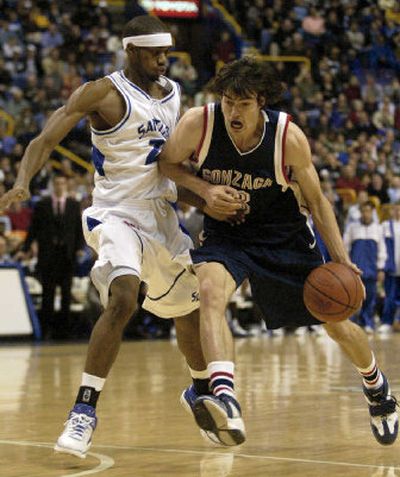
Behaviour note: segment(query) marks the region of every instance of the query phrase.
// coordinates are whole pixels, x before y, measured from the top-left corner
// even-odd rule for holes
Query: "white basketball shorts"
[[[102,305],[106,308],[108,301],[110,283],[117,277],[124,275],[134,275],[147,284],[147,294],[142,307],[161,318],[172,318],[186,315],[199,307],[198,279],[187,269],[191,264],[189,249],[193,247],[191,238],[180,230],[177,214],[170,203],[162,199],[155,200],[132,200],[128,206],[126,202],[120,206],[97,202],[83,212],[83,228],[86,241],[98,254],[98,258],[93,267],[91,274],[92,280],[99,292]]]

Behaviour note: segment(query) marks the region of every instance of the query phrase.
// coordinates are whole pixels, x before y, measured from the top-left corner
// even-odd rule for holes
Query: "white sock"
[[[362,378],[364,386],[368,389],[377,389],[382,386],[383,382],[383,376],[378,366],[377,366],[374,354],[372,352],[372,361],[370,365],[366,368],[357,368],[358,371]]]
[[[104,384],[106,380],[105,378],[101,378],[84,372],[83,374],[82,372],[82,377],[81,386],[91,387],[95,389],[95,391],[99,392],[102,391]]]
[[[200,371],[194,370],[188,366],[191,376],[194,379],[208,379],[209,377],[208,371],[207,368],[203,370]]]

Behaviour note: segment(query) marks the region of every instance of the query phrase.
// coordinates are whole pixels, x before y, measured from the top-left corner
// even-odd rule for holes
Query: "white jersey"
[[[128,203],[135,200],[164,198],[171,201],[176,201],[176,188],[174,183],[160,174],[157,165],[157,156],[163,144],[167,139],[178,121],[180,106],[180,94],[178,85],[165,77],[160,77],[159,83],[171,92],[162,99],[156,99],[151,97],[128,79],[121,70],[107,76],[113,83],[125,100],[126,108],[125,115],[117,125],[107,130],[97,130],[92,127],[93,160],[95,168],[95,188],[93,194],[93,205],[106,204],[110,205]]]

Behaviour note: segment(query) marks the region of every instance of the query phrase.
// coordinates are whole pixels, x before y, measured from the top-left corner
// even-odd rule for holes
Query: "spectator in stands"
[[[318,39],[323,36],[326,31],[325,26],[325,21],[323,17],[316,7],[311,7],[307,16],[305,16],[302,22],[302,27],[303,31],[307,34],[309,39],[314,40]]]
[[[361,217],[361,209],[362,205],[368,202],[368,192],[365,190],[359,190],[357,196],[357,202],[349,207],[346,218],[345,223],[345,229],[347,229],[350,224],[355,223],[360,223]],[[376,210],[374,207],[372,214],[372,219],[374,223],[379,223],[379,218]]]
[[[213,52],[213,58],[216,63],[218,62],[227,63],[234,60],[236,56],[235,51],[235,46],[231,38],[229,31],[225,30],[221,32],[219,41],[216,43],[215,48]]]
[[[341,172],[341,177],[337,180],[336,185],[337,188],[348,188],[353,189],[357,192],[364,188],[360,180],[357,176],[355,167],[351,164],[346,164],[348,165],[343,166]]]
[[[396,176],[391,177],[390,184],[387,190],[387,191],[390,201],[392,204],[400,202],[400,177],[396,175]]]
[[[374,173],[371,178],[371,182],[367,189],[369,195],[374,196],[378,198],[381,204],[388,203],[390,201],[386,185],[385,185],[383,177],[378,173]]]
[[[38,258],[37,267],[43,290],[40,318],[44,338],[50,338],[65,337],[62,331],[68,329],[68,323],[71,300],[72,279],[77,261],[77,256],[84,246],[79,203],[71,198],[67,197],[67,177],[59,175],[54,177],[52,182],[53,188],[52,196],[45,198],[38,202],[34,210],[32,220],[24,246],[24,251],[28,253],[34,241],[38,244]],[[54,311],[55,290],[58,284],[61,288],[61,311],[57,323]]]
[[[361,205],[361,217],[360,222],[354,222],[349,225],[344,234],[344,242],[352,261],[364,272],[361,276],[363,282],[366,290],[366,298],[362,306],[358,320],[368,334],[373,334],[375,327],[375,323],[374,319],[377,294],[377,285],[383,286],[384,278],[384,268],[387,256],[385,243],[381,226],[379,223],[374,223],[373,216],[374,204],[369,201]]]
[[[382,223],[387,252],[387,258],[385,268],[385,300],[381,320],[381,326],[377,329],[381,333],[390,333],[392,330],[396,311],[398,306],[400,306],[400,202],[397,202],[393,207],[391,219]]]
[[[29,104],[24,97],[23,92],[19,87],[13,86],[10,90],[10,96],[9,100],[5,103],[5,110],[12,116],[16,118],[24,110],[29,107]]]
[[[389,128],[394,128],[394,111],[392,112],[389,104],[384,102],[381,109],[377,111],[373,114],[372,121],[374,125],[378,130],[383,131]]]
[[[28,231],[31,222],[32,214],[32,210],[27,204],[20,203],[13,203],[7,212],[7,214],[11,221],[12,226],[12,230],[24,231]]]

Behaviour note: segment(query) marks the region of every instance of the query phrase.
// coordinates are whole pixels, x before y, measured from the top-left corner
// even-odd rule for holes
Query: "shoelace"
[[[68,425],[67,432],[71,437],[76,438],[82,439],[83,435],[87,429],[91,424],[93,419],[83,414],[78,414],[80,415],[76,415],[67,421]]]
[[[396,407],[399,406],[397,399],[393,396],[385,396],[387,397],[378,403],[370,406],[370,412],[371,416],[376,417],[383,417],[393,413],[396,411]]]

